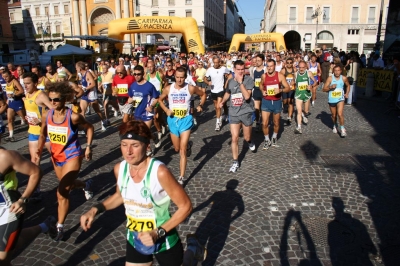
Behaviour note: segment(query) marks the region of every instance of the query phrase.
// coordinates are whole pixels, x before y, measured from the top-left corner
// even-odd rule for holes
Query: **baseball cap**
[[[2,66],[1,65],[0,70],[5,70],[5,68],[6,67]]]
[[[284,51],[281,51],[280,54],[283,55],[285,54]]]
[[[101,60],[101,58],[97,58],[97,60],[95,61],[100,62]]]

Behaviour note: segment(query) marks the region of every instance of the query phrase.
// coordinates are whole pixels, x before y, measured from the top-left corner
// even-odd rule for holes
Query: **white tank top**
[[[27,94],[23,80],[22,76],[19,81],[19,82],[21,85],[24,91],[24,94]]]
[[[282,68],[283,64],[282,61],[280,65],[276,64],[275,69],[275,71],[280,72]]]
[[[180,89],[176,89],[175,87],[175,83],[171,83],[170,90],[168,96],[169,104],[169,108],[174,112],[174,116],[180,118],[186,117],[189,113],[190,109],[190,105],[191,95],[190,93],[188,84],[186,82],[184,87]]]
[[[156,90],[160,92],[161,90],[161,84],[160,80],[156,77],[158,76],[156,75],[152,78],[149,74],[149,78],[148,81],[153,84],[156,89]]]
[[[309,65],[309,71],[313,73],[312,74],[314,77],[318,75],[318,63],[316,62],[313,64],[310,60]]]

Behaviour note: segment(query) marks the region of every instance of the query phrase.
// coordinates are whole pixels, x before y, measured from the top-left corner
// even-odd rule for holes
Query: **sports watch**
[[[163,237],[165,237],[166,233],[165,229],[161,227],[160,226],[157,230],[157,234],[159,239]]]

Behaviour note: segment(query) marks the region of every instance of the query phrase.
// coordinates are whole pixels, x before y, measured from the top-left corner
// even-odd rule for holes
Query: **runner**
[[[173,175],[163,163],[146,155],[152,136],[149,128],[141,121],[130,121],[120,126],[121,149],[124,159],[114,167],[117,186],[116,191],[113,195],[101,203],[94,206],[80,218],[81,226],[85,232],[90,229],[96,215],[105,211],[115,209],[124,203],[127,223],[126,265],[152,265],[153,255],[161,265],[181,266],[183,261],[183,248],[176,227],[185,220],[192,210],[192,204],[184,189],[177,183]],[[169,213],[170,200],[177,206],[177,210],[171,217]]]
[[[0,231],[0,265],[10,265],[13,251],[17,250],[25,246],[35,239],[41,233],[48,234],[53,237],[55,233],[55,218],[50,216],[41,224],[27,228],[22,229],[24,217],[27,208],[26,204],[30,196],[42,178],[42,174],[40,168],[15,151],[7,150],[0,146],[0,170],[1,204]],[[27,186],[22,195],[18,190],[18,179],[15,172],[28,176]],[[1,143],[1,134],[0,141]]]
[[[147,65],[149,72],[146,76],[146,80],[152,84],[156,89],[159,93],[162,93],[163,84],[165,83],[165,79],[163,74],[161,72],[157,71],[156,72],[155,63],[152,61],[148,61]],[[163,115],[163,111],[159,106],[159,104],[156,104],[154,110],[154,125],[157,131],[157,134],[158,140],[155,147],[158,148],[161,144],[161,139],[162,137],[165,133],[166,127],[166,123],[164,120]]]
[[[220,104],[224,95],[224,79],[226,72],[226,68],[220,65],[220,58],[215,56],[213,59],[214,66],[208,68],[206,74],[206,78],[205,80],[208,86],[211,86],[211,97],[214,103],[216,114],[216,125],[215,130],[220,131],[224,118],[221,114],[221,109]],[[228,114],[227,106],[225,111],[226,103],[224,106],[225,114]]]
[[[333,126],[333,133],[338,133],[337,121],[337,117],[339,117],[340,128],[339,131],[341,137],[343,138],[347,136],[347,133],[344,127],[344,116],[343,111],[344,103],[344,99],[348,97],[350,85],[346,76],[340,75],[342,74],[342,70],[341,66],[336,65],[334,68],[334,74],[327,79],[324,86],[323,91],[328,92],[328,103],[332,114]],[[344,87],[347,87],[346,92]]]
[[[109,70],[109,66],[105,64],[102,68],[102,72],[100,76],[100,80],[98,83],[98,87],[99,91],[103,93],[104,114],[106,122],[106,123],[109,127],[110,123],[110,122],[108,118],[108,107],[110,103],[113,108],[114,108],[114,116],[116,117],[118,116],[118,112],[117,110],[119,109],[116,101],[116,97],[112,95],[112,89],[113,75]]]
[[[277,54],[275,58],[276,62],[275,69],[276,72],[280,72],[285,66],[284,62],[281,59],[281,55]]]
[[[57,72],[54,72],[53,68],[51,64],[47,64],[46,67],[46,75],[45,75],[50,82],[53,83],[57,81]]]
[[[56,64],[57,66],[57,73],[61,72],[65,72],[67,76],[67,80],[70,80],[72,77],[72,75],[67,68],[64,67],[62,62],[61,60],[57,60]]]
[[[261,77],[265,72],[266,74],[266,67],[264,67],[264,55],[260,54],[257,54],[255,58],[256,63],[256,67],[253,70],[254,83],[254,87],[252,95],[254,102],[255,113],[256,129],[257,132],[260,131],[261,126],[260,125],[260,110],[262,98],[262,93],[260,89]]]
[[[10,63],[7,64],[8,70],[14,77],[14,78],[18,79],[19,76],[18,73],[17,69],[14,64],[10,62]]]
[[[106,131],[107,122],[105,121],[98,102],[97,99],[97,92],[96,83],[93,74],[88,71],[90,70],[85,70],[85,62],[79,61],[75,64],[77,72],[81,74],[81,83],[84,94],[81,98],[80,103],[81,113],[84,118],[87,110],[87,108],[91,105],[94,110],[101,120],[101,131]]]
[[[173,62],[170,60],[168,60],[165,65],[166,66],[165,79],[164,87],[165,87],[169,84],[171,84],[175,82],[175,70],[173,68]]]
[[[120,113],[123,117],[123,122],[128,122],[128,121],[133,113],[133,108],[132,104],[128,102],[129,97],[128,90],[135,81],[135,77],[133,76],[127,75],[127,71],[123,65],[118,65],[116,69],[116,74],[113,79],[112,85],[113,93],[112,95],[117,97],[118,104]]]
[[[267,72],[261,76],[261,83],[263,87],[262,93],[263,95],[261,110],[262,110],[262,127],[264,135],[265,141],[264,140],[263,150],[267,150],[271,146],[277,146],[277,136],[279,131],[280,121],[280,114],[282,110],[282,105],[281,94],[290,92],[290,88],[284,76],[275,70],[276,64],[274,59],[268,59],[267,62]],[[272,138],[272,144],[269,135],[269,121],[271,112],[273,115],[273,124],[274,126]],[[280,88],[283,86],[283,89]]]
[[[21,117],[21,121],[24,121],[24,123],[21,122],[21,124],[25,124],[25,119],[26,114],[22,98],[24,97],[24,92],[22,87],[20,83],[16,79],[8,70],[4,70],[2,75],[3,79],[7,82],[5,89],[7,97],[7,104],[8,106],[7,113],[9,136],[5,138],[6,141],[15,142],[15,139],[13,135],[14,131],[14,126],[15,112]]]
[[[42,91],[46,90],[45,89],[46,84],[51,82],[47,79],[47,77],[42,75],[39,67],[37,66],[32,66],[31,71],[38,76],[38,83],[37,88]]]
[[[312,53],[310,62],[308,64],[308,70],[311,71],[312,74],[314,78],[315,82],[312,80],[310,80],[310,85],[312,85],[311,90],[312,97],[311,100],[311,105],[313,108],[315,103],[316,97],[316,93],[318,85],[319,79],[320,74],[321,76],[321,68],[319,63],[317,61],[316,63],[317,57],[314,53],[313,55]]]
[[[81,87],[79,87],[76,83],[69,81],[68,81],[71,90],[71,94],[69,99],[66,99],[66,106],[76,113],[81,113],[80,105],[78,101],[78,99],[80,99],[84,93],[84,92]],[[62,82],[67,81],[67,77],[65,72],[62,71],[57,74],[57,82]]]
[[[42,115],[42,124],[36,157],[36,162],[39,161],[43,150],[43,146],[47,136],[50,142],[51,157],[56,175],[60,182],[57,190],[58,208],[58,214],[57,233],[53,240],[57,241],[62,240],[64,233],[64,222],[68,213],[69,205],[69,195],[72,189],[83,189],[87,201],[93,197],[91,190],[92,179],[85,182],[76,180],[83,160],[82,151],[78,137],[78,127],[86,128],[87,134],[87,140],[86,149],[84,155],[87,161],[91,160],[92,152],[92,143],[94,131],[93,125],[86,121],[84,117],[80,114],[72,112],[72,110],[65,106],[66,100],[71,97],[71,89],[68,82],[51,83],[47,88],[49,99],[53,105],[54,109],[49,110],[46,115]]]
[[[161,107],[167,115],[167,122],[169,127],[171,138],[175,151],[180,153],[180,175],[177,181],[181,184],[184,184],[184,179],[187,161],[187,157],[190,156],[192,143],[189,141],[191,130],[193,126],[193,118],[189,111],[190,109],[190,100],[192,95],[196,94],[202,97],[200,103],[197,107],[197,111],[201,112],[206,99],[206,95],[199,87],[190,85],[184,82],[187,77],[186,68],[181,67],[177,67],[175,75],[176,82],[164,88],[163,92],[158,101]],[[164,101],[168,96],[169,108],[165,106]]]
[[[311,96],[311,89],[312,85],[310,85],[310,80],[316,82],[311,72],[307,70],[307,65],[305,61],[300,61],[298,65],[299,69],[295,74],[296,89],[295,92],[295,98],[297,114],[297,126],[295,130],[295,134],[302,134],[301,124],[303,120],[306,125],[308,122],[308,115]],[[303,102],[304,104],[304,113],[303,110]]]
[[[282,96],[284,110],[286,108],[288,114],[287,119],[287,125],[290,125],[293,114],[294,108],[294,102],[295,84],[294,80],[295,70],[293,67],[294,60],[291,56],[286,60],[285,67],[279,72],[284,75],[288,84],[289,84],[290,90],[288,93],[283,93]]]
[[[226,92],[220,105],[222,107],[224,103],[230,99],[231,103],[229,109],[229,115],[230,129],[232,137],[231,150],[232,148],[233,163],[229,171],[230,172],[236,172],[240,166],[238,159],[239,151],[238,143],[239,139],[240,129],[243,129],[244,140],[248,143],[249,149],[254,153],[256,149],[255,145],[251,140],[251,134],[253,121],[252,118],[254,110],[254,103],[251,97],[251,93],[255,85],[251,77],[244,75],[245,71],[245,63],[240,60],[234,61],[234,69],[235,77],[228,81]]]

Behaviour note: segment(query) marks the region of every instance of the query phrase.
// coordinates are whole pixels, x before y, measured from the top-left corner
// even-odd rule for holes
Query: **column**
[[[73,20],[74,30],[73,35],[80,35],[80,22],[79,11],[78,0],[73,0]]]
[[[127,41],[129,41],[129,43],[124,43],[123,48],[123,52],[129,54],[133,53],[132,52],[132,49],[131,38],[130,34],[125,34],[124,36],[124,40]],[[129,10],[129,1],[127,0],[123,0],[124,2],[123,6],[124,10],[124,14],[123,16],[124,18],[128,18],[130,17]],[[116,1],[119,2],[119,0]]]
[[[88,22],[87,15],[86,4],[86,0],[80,0],[80,5],[82,17],[81,23],[82,21],[82,35],[88,35]]]
[[[116,19],[120,19],[121,17],[121,7],[120,0],[115,0],[115,11]]]

